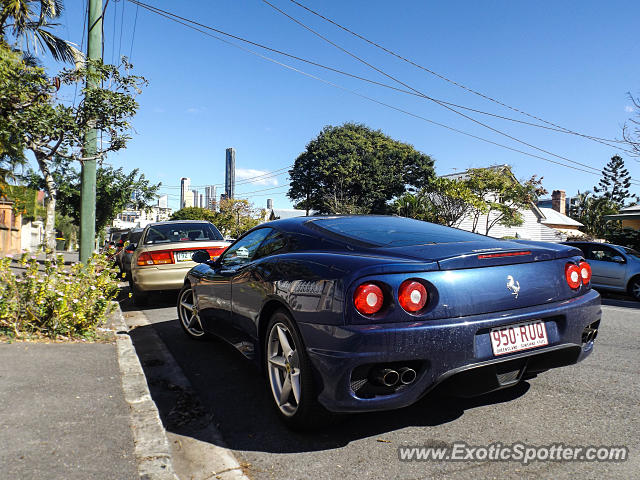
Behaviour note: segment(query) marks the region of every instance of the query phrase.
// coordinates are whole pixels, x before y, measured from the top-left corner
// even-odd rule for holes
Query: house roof
[[[636,214],[634,213],[640,214],[640,203],[639,205],[635,205],[623,208],[620,211],[621,214]]]
[[[613,215],[605,215],[603,218],[607,220],[625,220],[640,219],[640,205],[635,205],[621,209],[619,214]]]
[[[468,169],[463,171],[445,175],[441,175],[440,177],[447,178],[454,180],[464,180],[468,179],[469,175],[468,171],[472,169]],[[479,167],[473,170],[482,170],[480,169],[489,170],[498,170],[507,169],[512,175],[511,169],[509,165],[503,164],[505,165],[494,165],[486,167]]]
[[[541,223],[545,224],[556,225],[571,226],[578,227],[583,226],[581,223],[551,208],[538,207],[540,211],[541,211],[545,218],[541,219]]]

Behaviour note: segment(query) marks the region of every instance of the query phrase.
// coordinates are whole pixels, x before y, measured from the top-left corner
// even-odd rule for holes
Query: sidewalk
[[[123,394],[115,344],[57,344],[16,343],[0,345],[0,446],[1,479],[133,479],[138,478],[128,406]]]

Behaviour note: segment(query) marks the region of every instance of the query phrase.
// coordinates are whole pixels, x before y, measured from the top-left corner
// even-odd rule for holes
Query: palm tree
[[[7,35],[9,31],[14,38],[24,38],[25,44],[24,51],[36,53],[40,50],[48,50],[55,60],[66,62],[73,62],[79,60],[82,54],[73,44],[58,37],[51,32],[51,28],[59,24],[50,22],[61,16],[63,9],[62,0],[0,0],[0,41],[7,43]]]

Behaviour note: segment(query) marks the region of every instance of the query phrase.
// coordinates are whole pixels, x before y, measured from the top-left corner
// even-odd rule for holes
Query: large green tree
[[[135,97],[146,82],[142,77],[130,74],[131,65],[124,58],[121,66],[106,65],[99,61],[89,60],[76,68],[63,70],[55,79],[47,77],[43,69],[29,65],[23,58],[6,55],[0,58],[0,70],[7,69],[11,74],[0,83],[1,126],[9,133],[0,137],[5,154],[20,157],[24,150],[30,151],[35,158],[47,192],[47,209],[45,235],[45,245],[52,250],[56,247],[54,230],[57,187],[53,173],[60,159],[72,160],[81,163],[88,160],[101,160],[107,153],[125,148],[131,127],[130,122],[138,107]],[[58,85],[73,85],[79,82],[84,84],[82,100],[76,104],[65,103],[57,95]],[[89,127],[95,128],[102,132],[98,150],[95,155],[87,156],[83,153],[84,136]],[[86,80],[93,77],[101,87],[86,88]]]
[[[602,176],[598,183],[592,190],[611,202],[619,209],[624,207],[633,196],[630,195],[631,177],[625,166],[624,160],[618,155],[614,155],[602,170]]]
[[[96,171],[96,231],[100,232],[110,224],[122,210],[128,207],[140,210],[147,209],[155,205],[160,184],[153,184],[136,168],[127,174],[122,167],[116,168],[109,165],[100,165]],[[70,217],[75,225],[79,226],[80,222],[81,188],[81,173],[74,166],[73,161],[66,159],[56,159],[52,173],[57,193],[57,210],[60,215]],[[44,179],[37,172],[31,171],[28,178],[30,186],[41,189],[45,187]]]
[[[332,214],[388,213],[390,209],[388,201],[401,195],[409,188],[415,190],[424,186],[433,175],[433,161],[429,156],[418,151],[411,145],[394,140],[378,130],[373,130],[363,124],[347,123],[340,126],[327,126],[307,146],[305,152],[299,155],[290,171],[290,188],[288,194],[298,208]]]

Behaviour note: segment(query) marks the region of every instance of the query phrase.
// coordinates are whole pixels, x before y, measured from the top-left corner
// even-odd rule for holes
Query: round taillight
[[[358,286],[354,294],[354,305],[358,312],[364,315],[371,315],[376,313],[381,310],[384,302],[384,295],[382,289],[374,283],[365,283],[359,286]]]
[[[590,282],[592,274],[592,271],[590,266],[586,261],[582,261],[579,263],[579,267],[582,280],[582,283],[586,285]]]
[[[571,289],[575,289],[579,288],[580,284],[582,283],[581,274],[580,268],[574,264],[570,263],[565,266],[565,272],[566,280]]]
[[[414,280],[405,280],[400,286],[398,294],[398,299],[399,303],[404,310],[413,313],[419,311],[426,305],[428,297],[427,290],[423,284]]]

